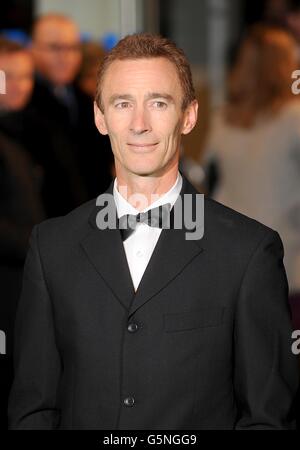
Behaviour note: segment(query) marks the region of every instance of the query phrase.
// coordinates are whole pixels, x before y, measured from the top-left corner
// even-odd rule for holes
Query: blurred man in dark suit
[[[61,154],[66,160],[72,169],[81,179],[81,185],[78,180],[78,192],[81,188],[82,199],[95,197],[106,188],[111,180],[110,169],[110,163],[112,155],[108,138],[99,135],[94,124],[92,102],[90,98],[76,87],[73,82],[79,70],[82,57],[81,52],[79,31],[75,23],[67,17],[57,14],[48,14],[37,19],[34,25],[32,35],[32,52],[34,59],[37,73],[35,86],[31,102],[42,117],[46,119],[52,130],[57,136],[56,152]]]

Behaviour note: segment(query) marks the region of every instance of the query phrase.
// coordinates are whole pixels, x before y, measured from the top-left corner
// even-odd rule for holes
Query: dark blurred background
[[[114,176],[113,158],[108,137],[100,136],[93,123],[93,104],[97,69],[105,54],[126,34],[144,31],[161,34],[174,40],[185,52],[190,60],[199,106],[199,122],[191,134],[184,137],[181,152],[181,169],[194,185],[216,199],[276,229],[282,237],[286,252],[285,260],[290,287],[290,303],[295,330],[300,328],[300,110],[298,97],[291,90],[293,71],[300,67],[300,1],[291,0],[13,0],[1,0],[0,29],[0,69],[6,73],[6,94],[0,94],[0,326],[6,335],[6,352],[0,355],[0,428],[6,429],[6,403],[13,375],[12,355],[14,318],[21,287],[22,273],[30,232],[35,224],[45,219],[67,213],[87,200],[94,198],[107,188]]]

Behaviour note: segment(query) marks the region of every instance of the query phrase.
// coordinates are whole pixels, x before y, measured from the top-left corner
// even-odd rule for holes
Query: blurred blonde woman
[[[228,99],[226,105],[214,116],[209,136],[204,166],[208,167],[213,160],[217,166],[218,180],[212,195],[216,200],[246,215],[256,219],[279,232],[284,244],[285,252],[284,260],[289,282],[294,324],[300,327],[300,207],[300,98],[292,93],[292,72],[297,69],[297,46],[292,37],[284,30],[268,25],[255,25],[243,41],[234,66],[228,79]]]

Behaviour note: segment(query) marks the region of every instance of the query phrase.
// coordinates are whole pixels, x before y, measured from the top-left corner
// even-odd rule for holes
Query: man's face
[[[32,49],[37,70],[48,80],[55,85],[65,85],[71,83],[74,79],[78,71],[81,61],[80,40],[79,33],[75,25],[71,23],[63,23],[58,21],[52,20],[40,24],[37,29],[34,39]]]
[[[6,93],[0,96],[0,104],[1,108],[11,111],[15,111],[23,109],[26,105],[32,92],[33,84],[33,62],[31,56],[27,53],[22,51],[9,54],[0,54],[0,69],[5,72]]]
[[[115,159],[116,171],[143,176],[160,176],[173,166],[178,164],[181,134],[188,134],[195,125],[197,117],[197,101],[193,102],[184,112],[182,108],[183,92],[175,66],[168,60],[164,58],[145,59],[114,61],[108,68],[104,76],[102,88],[102,97],[103,113],[95,105],[95,121],[100,133],[109,135]]]

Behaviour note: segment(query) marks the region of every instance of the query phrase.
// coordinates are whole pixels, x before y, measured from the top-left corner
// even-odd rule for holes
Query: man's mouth
[[[127,144],[133,151],[142,152],[152,151],[158,143],[129,143]]]
[[[136,147],[150,147],[156,145],[157,145],[157,141],[156,143],[128,143],[128,145]]]

